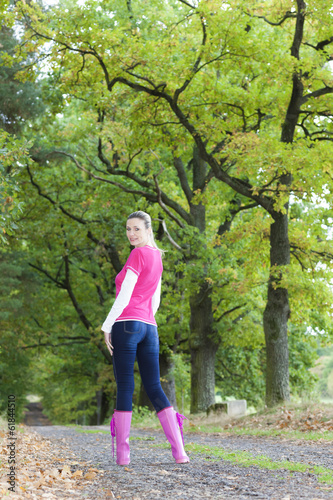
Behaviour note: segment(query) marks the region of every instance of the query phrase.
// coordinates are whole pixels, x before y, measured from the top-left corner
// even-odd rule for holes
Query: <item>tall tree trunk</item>
[[[104,392],[103,388],[97,391],[96,392],[96,411],[89,419],[89,425],[102,425],[105,419],[109,417],[111,418],[109,406],[109,402],[105,392]]]
[[[198,284],[199,290],[193,293],[190,299],[190,332],[189,343],[191,358],[191,413],[195,413],[205,411],[210,405],[215,403],[215,359],[218,345],[212,340],[213,326],[213,316],[211,295],[208,282],[204,281]],[[196,146],[193,153],[193,193],[204,186],[207,169],[207,164],[200,157]],[[194,221],[194,224],[201,234],[205,232],[206,226],[206,210],[203,204],[200,203],[196,204],[190,204],[190,211]],[[191,259],[196,260],[195,254]]]
[[[288,289],[279,287],[284,267],[279,270],[279,266],[287,266],[290,262],[290,249],[288,233],[288,201],[285,205],[286,213],[276,212],[270,230],[270,266],[271,272],[268,287],[268,295],[266,307],[264,313],[264,327],[266,343],[267,359],[266,388],[266,405],[271,406],[290,399],[289,380],[289,367],[288,344],[287,326],[290,313],[288,295]],[[285,121],[282,126],[281,137],[281,143],[292,144],[301,109],[304,90],[302,78],[302,70],[296,70],[293,75],[292,82],[292,91],[286,115]],[[291,49],[291,54],[296,60],[300,60],[300,49],[303,38],[306,7],[304,0],[297,0],[297,12],[293,43]],[[280,183],[285,186],[290,187],[292,179],[290,174],[286,173],[280,178]]]
[[[190,324],[190,337],[189,341],[191,357],[191,413],[202,412],[206,410],[210,405],[215,403],[215,359],[218,346],[211,338],[213,331],[213,319],[212,304],[208,282],[201,286],[199,293],[191,297],[190,302],[191,315]]]
[[[266,405],[272,406],[280,402],[285,401],[290,399],[289,383],[289,363],[288,342],[287,325],[290,312],[289,305],[288,292],[287,288],[279,287],[283,271],[279,269],[279,266],[287,266],[290,262],[290,249],[288,235],[288,215],[279,213],[276,216],[275,220],[270,229],[270,257],[271,273],[268,285],[268,297],[263,319],[266,344],[267,369],[266,376]]]

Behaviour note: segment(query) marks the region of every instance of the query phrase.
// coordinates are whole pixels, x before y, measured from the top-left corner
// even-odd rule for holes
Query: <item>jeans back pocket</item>
[[[125,321],[124,324],[124,332],[127,333],[132,334],[136,334],[140,333],[142,325],[143,324],[139,321]]]

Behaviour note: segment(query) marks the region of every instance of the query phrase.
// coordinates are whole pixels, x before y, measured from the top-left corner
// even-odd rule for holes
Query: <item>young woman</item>
[[[126,465],[130,463],[129,437],[132,413],[132,399],[134,388],[134,362],[137,357],[140,374],[146,391],[155,409],[166,436],[171,445],[172,453],[177,463],[187,463],[189,459],[184,450],[182,434],[182,416],[173,409],[160,384],[159,357],[159,341],[156,322],[154,317],[159,306],[160,300],[162,265],[161,253],[154,241],[150,216],[146,212],[138,211],[133,213],[128,217],[126,229],[128,239],[134,248],[121,272],[116,277],[116,299],[108,316],[102,326],[105,336],[105,342],[113,358],[114,373],[117,386],[117,395],[116,408],[110,424],[112,438],[116,436],[117,458],[117,464]]]

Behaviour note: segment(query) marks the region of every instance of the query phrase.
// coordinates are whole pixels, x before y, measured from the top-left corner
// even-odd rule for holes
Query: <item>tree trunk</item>
[[[271,407],[278,403],[290,400],[289,381],[289,366],[288,343],[287,324],[290,313],[289,305],[288,292],[287,288],[278,288],[282,277],[283,269],[279,269],[279,266],[287,266],[290,262],[290,249],[288,235],[288,215],[280,213],[276,215],[274,223],[271,225],[270,238],[270,257],[271,273],[268,285],[268,294],[266,307],[264,313],[264,328],[266,343],[267,369],[266,378],[266,404]]]
[[[290,315],[288,292],[287,288],[278,288],[283,272],[283,268],[279,270],[279,266],[287,266],[290,262],[290,248],[288,234],[288,214],[275,213],[274,222],[271,226],[270,239],[270,259],[271,273],[268,285],[268,296],[267,303],[264,313],[264,327],[266,343],[267,359],[266,392],[266,405],[271,406],[290,399],[289,380],[289,365],[287,323]],[[302,78],[302,71],[298,70],[294,72],[292,81],[293,85],[285,121],[282,127],[281,142],[289,144],[293,143],[295,131],[301,111],[304,89]],[[293,43],[291,49],[291,54],[297,61],[300,57],[300,49],[303,37],[306,8],[305,0],[297,0],[297,13]],[[280,183],[285,186],[290,187],[292,180],[290,174],[287,173],[280,178]],[[288,202],[285,207],[288,213]]]
[[[89,425],[102,425],[105,420],[109,417],[111,418],[109,406],[109,402],[105,392],[104,392],[103,388],[97,391],[96,392],[96,411],[89,419]]]
[[[190,332],[189,343],[191,358],[191,413],[204,412],[210,405],[215,403],[215,359],[218,346],[212,339],[213,327],[213,316],[210,286],[206,281],[202,281],[198,292],[193,294],[190,298],[190,308],[191,312],[190,321]],[[204,185],[207,171],[207,164],[200,156],[197,147],[194,147],[193,156],[193,191],[202,190]],[[205,234],[206,224],[206,210],[205,205],[201,203],[195,204],[190,203],[190,210],[195,226],[201,234]],[[192,255],[192,260],[196,261],[196,256]],[[197,281],[196,277],[193,281]],[[205,244],[200,241],[200,244]]]
[[[213,322],[212,303],[207,283],[205,283],[197,294],[190,299],[191,316],[190,323],[190,337],[189,341],[191,357],[191,413],[203,412],[211,405],[215,403],[215,359],[218,346],[212,339],[211,335],[213,331]]]

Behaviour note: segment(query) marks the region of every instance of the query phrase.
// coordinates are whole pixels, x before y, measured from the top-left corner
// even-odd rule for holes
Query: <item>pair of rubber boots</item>
[[[184,445],[182,427],[183,427],[182,422],[185,417],[176,412],[172,407],[168,407],[157,413],[157,415],[167,438],[171,446],[172,454],[177,463],[186,463],[190,461],[184,449]],[[117,457],[116,461],[118,465],[128,465],[130,462],[130,452],[129,439],[131,423],[132,413],[131,411],[121,411],[115,410],[110,425],[112,440],[112,451],[114,457],[114,437],[116,437],[116,453]]]

